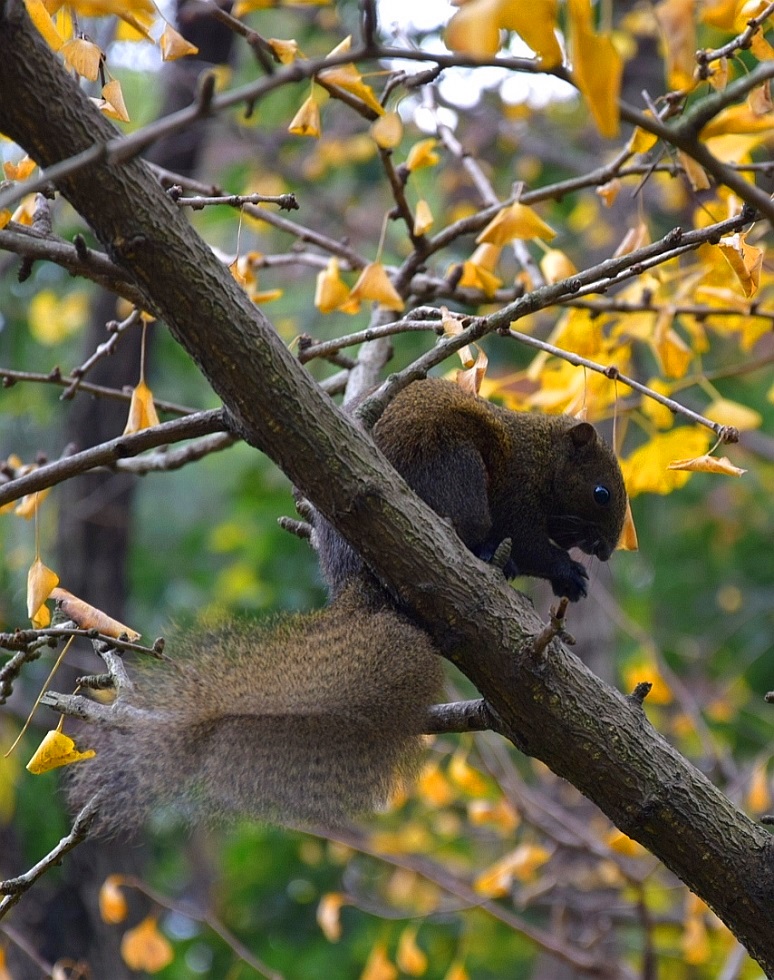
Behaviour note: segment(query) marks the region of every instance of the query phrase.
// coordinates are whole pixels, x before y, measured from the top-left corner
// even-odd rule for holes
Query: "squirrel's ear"
[[[582,447],[593,443],[597,437],[596,429],[589,422],[580,422],[572,426],[568,431],[571,439],[576,447]]]

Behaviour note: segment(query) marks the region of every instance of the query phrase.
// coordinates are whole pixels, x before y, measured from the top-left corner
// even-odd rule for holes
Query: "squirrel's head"
[[[556,456],[558,463],[553,482],[548,528],[551,538],[565,550],[576,546],[606,562],[616,547],[623,527],[626,510],[626,493],[621,469],[613,451],[600,437],[591,423],[572,421],[558,436],[562,443],[561,450]]]

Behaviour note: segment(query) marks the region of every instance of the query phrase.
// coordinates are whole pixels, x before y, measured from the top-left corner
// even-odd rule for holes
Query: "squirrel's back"
[[[152,810],[170,805],[185,818],[210,820],[249,817],[284,823],[334,822],[384,805],[403,780],[412,777],[420,759],[426,709],[436,697],[442,683],[442,664],[427,635],[355,582],[327,609],[308,615],[290,616],[264,624],[239,623],[201,634],[193,631],[172,637],[167,647],[173,658],[172,663],[144,665],[133,678],[134,688],[121,693],[120,729],[103,728],[95,740],[98,756],[73,768],[70,794],[76,806],[102,790],[99,818],[101,830],[130,830],[140,825]]]

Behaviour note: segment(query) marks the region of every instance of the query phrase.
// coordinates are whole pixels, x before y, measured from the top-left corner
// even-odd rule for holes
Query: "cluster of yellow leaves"
[[[445,40],[450,49],[484,58],[494,56],[503,44],[503,32],[514,32],[537,54],[541,68],[548,70],[563,64],[562,49],[557,36],[559,7],[558,0],[536,0],[530,3],[514,3],[509,0],[462,0],[460,9],[451,19],[446,29]],[[611,33],[598,33],[594,27],[595,5],[589,0],[567,0],[567,14],[570,42],[569,46],[572,76],[601,134],[609,138],[617,135],[619,126],[618,98],[624,61]]]
[[[124,961],[130,969],[150,973],[157,973],[173,961],[174,955],[171,945],[159,931],[156,915],[149,915],[137,925],[124,933],[121,943],[121,954]],[[119,874],[112,874],[105,879],[99,893],[99,907],[101,917],[105,923],[116,925],[125,921],[128,914],[128,906],[122,889],[128,884],[126,877]]]
[[[117,33],[118,40],[146,40],[158,45],[164,61],[169,61],[197,53],[199,49],[187,41],[168,23],[164,20],[152,0],[25,0],[25,5],[32,21],[53,51],[60,53],[65,64],[78,76],[94,83],[106,71],[105,54],[95,42],[75,32],[74,17],[91,17],[118,16],[124,29]],[[129,122],[130,118],[124,100],[120,84],[117,79],[109,79],[102,87],[101,98],[92,100],[103,113],[119,121]],[[165,26],[156,40],[151,33],[160,21]]]
[[[280,298],[283,294],[283,289],[259,290],[258,269],[263,258],[262,253],[252,251],[238,256],[229,264],[229,268],[234,278],[245,291],[252,301],[257,304],[267,303]]]
[[[28,226],[32,225],[33,221],[34,195],[30,195],[22,200],[14,213],[5,208],[0,210],[0,229],[4,228],[11,220],[20,224]],[[6,181],[22,181],[27,179],[36,167],[35,163],[29,156],[25,155],[16,163],[9,161],[3,163],[3,176]]]
[[[403,311],[405,303],[393,285],[383,264],[379,262],[370,263],[362,269],[354,285],[350,290],[341,278],[339,261],[334,255],[328,262],[325,268],[317,276],[314,304],[323,314],[335,311],[351,314],[359,313],[361,301],[373,301],[390,310]]]

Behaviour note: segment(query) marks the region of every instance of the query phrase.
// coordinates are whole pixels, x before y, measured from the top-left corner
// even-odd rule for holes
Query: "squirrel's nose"
[[[597,539],[592,546],[592,554],[593,554],[602,561],[608,561],[614,549],[608,543],[601,539]]]

